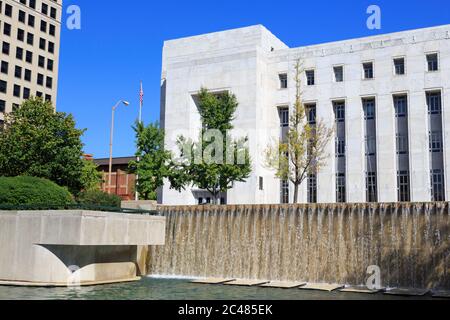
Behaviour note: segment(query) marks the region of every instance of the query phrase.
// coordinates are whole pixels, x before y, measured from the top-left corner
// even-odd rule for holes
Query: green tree
[[[25,175],[49,179],[59,185],[67,187],[72,193],[78,193],[83,187],[82,174],[83,170],[82,147],[81,137],[85,131],[76,128],[73,116],[60,112],[56,112],[50,102],[45,102],[39,98],[32,98],[22,103],[21,107],[6,116],[4,129],[0,136],[0,175],[10,177]]]
[[[98,172],[98,167],[94,162],[89,160],[83,159],[83,166],[81,174],[81,181],[83,188],[83,190],[88,191],[95,190],[99,190],[102,182],[102,174],[99,170]]]
[[[316,175],[321,169],[329,155],[326,152],[326,147],[334,132],[334,128],[329,128],[319,119],[315,119],[315,122],[309,123],[306,114],[306,109],[302,99],[301,81],[304,72],[301,61],[298,61],[295,66],[296,97],[292,114],[289,120],[289,125],[287,135],[283,141],[277,141],[268,146],[265,152],[265,163],[267,167],[275,171],[275,176],[282,180],[290,181],[294,186],[294,203],[298,202],[299,187],[309,175]]]
[[[137,175],[138,176],[137,189],[140,198],[144,200],[155,200],[157,189],[163,185],[165,179],[168,175],[168,165],[171,155],[169,152],[164,149],[164,132],[160,127],[158,123],[151,124],[147,126],[141,123],[137,122],[133,128],[136,134],[136,143],[137,149],[136,156],[140,161],[131,161],[129,164],[129,171]]]
[[[235,95],[228,93],[213,94],[203,87],[198,95],[198,108],[203,125],[197,143],[180,136],[178,143],[181,153],[181,158],[171,162],[169,179],[172,188],[181,191],[189,185],[194,185],[201,189],[206,190],[212,195],[213,203],[218,204],[219,194],[227,191],[232,188],[235,182],[245,182],[250,175],[252,170],[251,160],[247,146],[247,138],[232,139],[229,133],[233,128],[232,122],[238,105]]]

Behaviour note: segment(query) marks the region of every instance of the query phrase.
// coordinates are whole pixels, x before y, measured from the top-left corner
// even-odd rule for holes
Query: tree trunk
[[[299,189],[299,185],[297,184],[295,184],[294,193],[294,198],[293,203],[296,204],[298,203],[298,197]]]

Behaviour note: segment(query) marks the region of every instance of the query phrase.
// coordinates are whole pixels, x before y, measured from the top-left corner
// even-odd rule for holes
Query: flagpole
[[[142,81],[140,81],[140,93],[139,116],[139,123],[142,124],[142,115],[143,97],[143,90]],[[136,176],[135,201],[139,201],[139,191],[138,193],[139,177],[137,173]],[[138,155],[137,160],[138,164],[140,162],[140,158]]]

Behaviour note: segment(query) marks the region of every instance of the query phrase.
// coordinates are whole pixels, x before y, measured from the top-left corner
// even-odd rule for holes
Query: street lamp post
[[[115,111],[120,104],[124,104],[125,106],[129,106],[129,102],[124,100],[120,100],[113,106],[112,111],[111,125],[110,134],[110,150],[109,165],[109,169],[108,188],[108,193],[111,194],[112,170],[113,141],[114,123],[114,121]]]

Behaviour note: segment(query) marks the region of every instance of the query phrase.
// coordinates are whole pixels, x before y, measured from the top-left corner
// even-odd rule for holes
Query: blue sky
[[[112,1],[100,0],[64,0],[64,9],[73,4],[81,8],[81,30],[69,30],[65,27],[66,13],[63,17],[57,111],[71,112],[75,117],[78,127],[88,129],[83,139],[86,152],[93,153],[96,158],[108,157],[109,131],[112,106],[120,99],[128,99],[131,103],[130,107],[119,108],[116,114],[114,157],[134,155],[134,134],[131,127],[138,115],[139,95],[139,80],[144,82],[145,100],[143,118],[146,123],[159,119],[159,93],[162,47],[165,40],[257,24],[263,24],[290,47],[340,40],[450,23],[450,0],[406,1],[357,1],[353,0],[331,1],[314,1],[292,0],[275,1],[255,0],[164,1],[142,0]],[[366,8],[372,4],[380,5],[382,12],[382,29],[373,31],[366,28]]]

